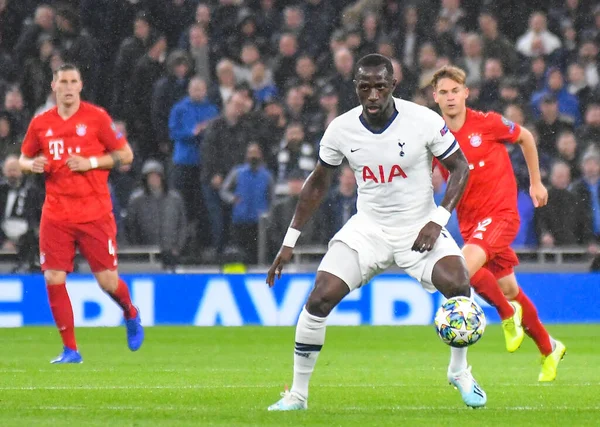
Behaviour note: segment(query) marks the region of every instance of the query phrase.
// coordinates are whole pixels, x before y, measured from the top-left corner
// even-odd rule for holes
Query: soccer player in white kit
[[[346,158],[354,172],[358,183],[357,212],[331,240],[327,251],[318,268],[315,285],[299,317],[295,335],[294,374],[292,388],[283,392],[280,400],[269,407],[270,411],[302,410],[307,408],[309,380],[324,342],[326,319],[334,307],[350,292],[363,285],[395,263],[430,292],[438,290],[446,297],[471,296],[468,273],[461,251],[444,227],[464,191],[469,175],[468,164],[458,144],[440,116],[427,108],[391,96],[396,84],[390,60],[382,55],[372,54],[359,59],[355,69],[355,88],[361,105],[334,119],[328,127],[320,143],[319,162],[304,184],[295,213],[281,248],[268,272],[267,281],[270,287],[281,274],[283,266],[291,260],[294,246],[304,225],[316,210],[328,190],[334,169]],[[467,348],[452,348],[447,380],[459,390],[466,405],[476,407],[485,406],[487,396],[474,379],[467,361]],[[433,155],[451,172],[444,200],[437,208],[433,199],[432,172]]]

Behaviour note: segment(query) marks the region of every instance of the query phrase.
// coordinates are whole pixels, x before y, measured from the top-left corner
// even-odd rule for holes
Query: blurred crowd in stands
[[[44,187],[38,179],[21,175],[16,161],[30,118],[56,105],[50,87],[53,69],[67,61],[82,68],[85,98],[106,108],[137,154],[133,165],[112,171],[110,179],[121,245],[159,245],[167,267],[183,262],[211,263],[224,253],[239,251],[249,263],[256,262],[258,223],[267,214],[269,254],[276,252],[288,227],[302,183],[317,161],[319,140],[330,120],[358,105],[352,81],[354,62],[363,55],[378,52],[393,58],[397,96],[436,109],[428,79],[437,68],[450,62],[467,70],[471,109],[493,110],[533,131],[538,141],[542,171],[550,193],[549,206],[535,211],[528,196],[528,172],[519,148],[508,147],[519,186],[520,233],[514,246],[544,247],[582,245],[597,253],[600,231],[600,2],[580,0],[233,0],[0,0],[0,157],[4,179],[0,185],[1,245],[4,250],[33,247]],[[351,169],[342,166],[326,203],[302,234],[300,243],[324,244],[356,210],[356,184]],[[436,201],[444,193],[444,183],[436,172],[434,178]],[[449,227],[459,239],[455,220]]]

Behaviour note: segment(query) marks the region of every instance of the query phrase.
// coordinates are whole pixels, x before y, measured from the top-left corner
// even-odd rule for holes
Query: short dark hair
[[[57,76],[59,72],[64,71],[77,71],[80,75],[81,77],[81,71],[75,64],[69,63],[64,63],[54,70],[53,75]]]
[[[384,66],[390,77],[392,77],[394,72],[393,67],[391,60],[387,57],[383,55],[379,54],[369,54],[364,56],[357,61],[354,72],[355,76],[358,74],[359,69],[366,67],[375,67]]]

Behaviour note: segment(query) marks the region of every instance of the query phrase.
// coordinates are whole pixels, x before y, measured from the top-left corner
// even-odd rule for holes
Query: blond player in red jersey
[[[65,285],[67,273],[72,272],[76,246],[86,259],[100,286],[123,310],[126,324],[128,346],[133,351],[139,350],[145,336],[138,311],[132,304],[128,288],[117,272],[116,235],[116,226],[107,182],[110,168],[132,163],[133,153],[125,138],[118,131],[106,111],[92,104],[81,101],[80,95],[83,86],[80,71],[74,65],[66,64],[55,70],[52,82],[52,89],[56,96],[58,106],[33,118],[30,124],[21,148],[20,167],[25,171],[45,175],[46,196],[43,207],[40,228],[40,261],[47,287],[51,311],[62,338],[64,351],[50,363],[82,363],[75,339],[73,313],[68,293]]]
[[[518,263],[518,258],[510,247],[519,229],[520,220],[517,208],[517,187],[511,163],[504,143],[518,143],[522,149],[530,174],[530,195],[535,207],[541,207],[547,203],[548,193],[541,180],[537,150],[533,136],[527,129],[507,120],[495,112],[481,112],[466,108],[466,101],[469,91],[465,84],[466,73],[458,67],[444,66],[434,74],[432,81],[434,99],[439,106],[446,124],[457,140],[468,161],[471,172],[467,187],[457,207],[460,231],[466,243],[462,251],[466,261],[473,287],[478,294],[497,309],[501,317],[508,351],[515,352],[521,344],[524,336],[522,325],[535,342],[543,356],[542,367],[538,379],[542,382],[555,380],[558,365],[567,350],[560,341],[552,339],[540,321],[536,308],[518,285],[513,269]]]

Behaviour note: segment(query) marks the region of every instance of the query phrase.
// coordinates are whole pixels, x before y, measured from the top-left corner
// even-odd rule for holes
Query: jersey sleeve
[[[344,156],[339,146],[338,140],[335,136],[335,128],[330,124],[327,128],[320,142],[319,155],[319,160],[324,166],[331,167],[337,167],[342,163]]]
[[[98,139],[106,148],[109,152],[121,149],[127,144],[127,141],[122,133],[118,131],[114,123],[106,111],[100,109],[99,116],[100,121],[98,131]]]
[[[450,131],[441,116],[434,112],[431,112],[431,118],[429,126],[431,127],[432,135],[431,139],[428,142],[428,147],[432,154],[439,159],[442,160],[448,157],[460,149],[459,145],[454,136]]]
[[[34,118],[30,123],[26,134],[23,141],[21,148],[21,153],[25,156],[31,158],[35,157],[42,149],[40,142],[37,136],[37,133],[35,129],[35,124],[36,122]]]
[[[503,143],[507,142],[510,143],[515,143],[519,138],[521,131],[521,127],[517,124],[494,112],[487,113],[486,122],[493,136],[498,142]]]

